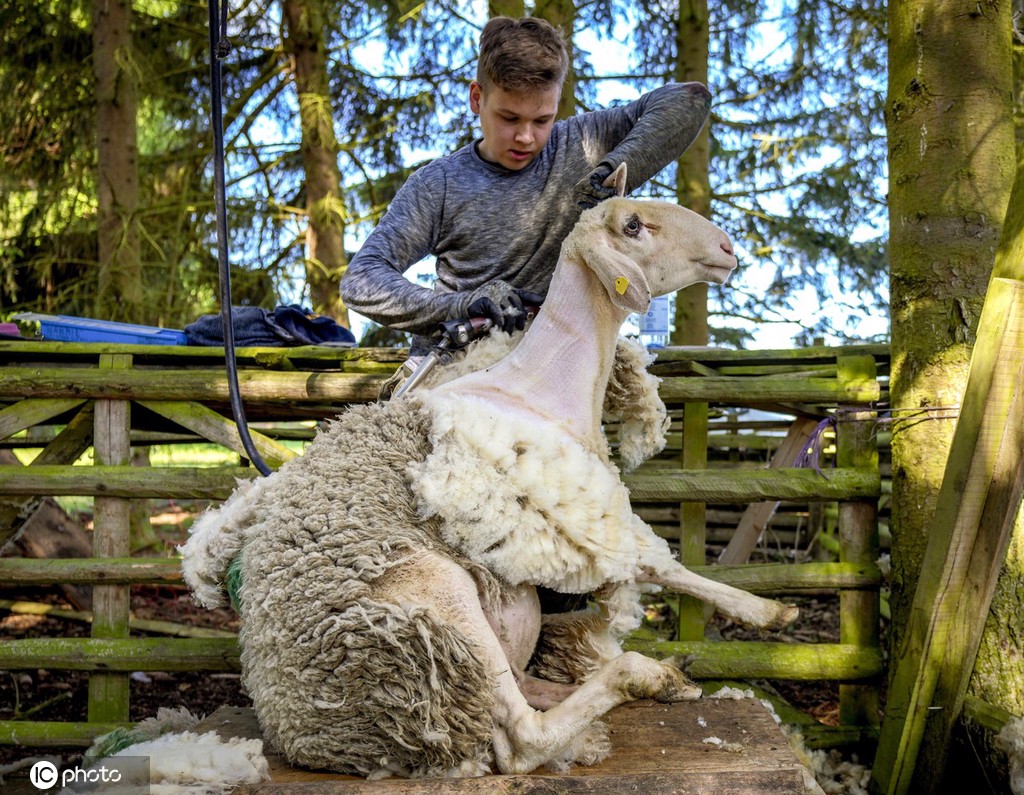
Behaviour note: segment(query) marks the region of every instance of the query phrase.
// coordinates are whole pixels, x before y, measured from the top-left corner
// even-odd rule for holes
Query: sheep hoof
[[[795,606],[778,604],[774,615],[764,624],[758,628],[770,631],[776,631],[784,629],[795,621],[799,615],[799,608]]]
[[[671,663],[666,663],[663,660],[662,664],[669,674],[661,690],[653,695],[654,700],[664,703],[667,703],[699,699],[702,695],[702,688],[693,682],[677,667]]]

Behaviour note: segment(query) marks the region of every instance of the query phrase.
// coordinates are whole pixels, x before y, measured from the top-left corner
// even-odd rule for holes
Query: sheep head
[[[724,283],[737,264],[729,238],[722,230],[695,212],[668,202],[625,198],[626,164],[621,164],[604,183],[616,187],[618,196],[606,200],[582,214],[579,222],[566,241],[566,249],[592,269],[607,292],[614,306],[626,312],[646,312],[653,297],[672,292],[698,282]]]

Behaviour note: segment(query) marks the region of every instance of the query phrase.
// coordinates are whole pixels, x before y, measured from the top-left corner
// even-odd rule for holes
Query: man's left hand
[[[616,189],[612,186],[608,186],[604,184],[614,169],[609,165],[602,163],[584,179],[577,183],[574,189],[574,196],[578,207],[582,210],[590,209],[602,201],[616,196]]]

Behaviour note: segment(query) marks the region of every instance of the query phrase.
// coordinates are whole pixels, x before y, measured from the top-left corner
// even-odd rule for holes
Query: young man
[[[668,84],[624,106],[580,115],[557,123],[554,119],[569,62],[561,33],[541,19],[495,17],[488,22],[481,35],[477,77],[469,86],[470,109],[479,117],[482,136],[474,142],[417,170],[397,193],[388,210],[350,264],[341,285],[343,300],[354,310],[382,324],[421,335],[434,333],[441,321],[472,316],[489,317],[507,331],[524,326],[523,304],[539,303],[547,289],[563,240],[584,210],[614,193],[601,183],[622,161],[628,161],[629,189],[637,187],[681,155],[701,130],[710,109],[710,93],[700,83]],[[402,276],[409,267],[430,254],[436,257],[437,281],[434,290],[417,285]],[[430,346],[429,340],[418,337],[412,353],[424,353]]]

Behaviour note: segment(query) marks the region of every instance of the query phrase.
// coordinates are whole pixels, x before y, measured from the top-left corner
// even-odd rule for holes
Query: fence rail
[[[700,574],[763,594],[841,593],[841,637],[839,643],[706,642],[702,606],[683,611],[679,642],[636,635],[629,645],[649,653],[686,655],[697,678],[827,679],[841,682],[842,722],[830,735],[863,738],[877,723],[877,684],[884,670],[878,642],[878,500],[884,493],[872,410],[886,398],[888,353],[883,345],[749,352],[691,348],[662,350],[651,370],[662,377],[661,394],[676,416],[669,452],[624,479],[638,510],[668,515],[657,531],[672,536]],[[90,496],[96,498],[94,557],[79,559],[0,559],[0,583],[16,586],[66,584],[94,586],[93,637],[0,640],[0,669],[86,670],[90,675],[89,714],[85,722],[0,721],[0,742],[28,745],[81,745],[128,720],[128,673],[134,671],[236,671],[240,663],[234,638],[132,638],[128,628],[128,595],[131,584],[181,582],[179,561],[127,557],[128,514],[132,499],[152,498],[221,500],[231,494],[237,479],[257,476],[246,466],[136,468],[128,465],[129,449],[143,439],[206,440],[238,452],[242,449],[229,419],[220,349],[45,343],[0,342],[0,448],[24,449],[34,441],[43,450],[28,466],[0,465],[0,544],[13,533],[20,507],[43,496]],[[333,416],[350,403],[370,401],[404,355],[390,350],[239,349],[240,382],[249,418],[279,421]],[[838,563],[703,565],[708,517],[745,515],[754,507],[769,516],[780,502],[836,505]],[[836,426],[831,466],[817,470],[765,464],[783,448],[786,425],[834,416],[841,407],[847,420]],[[275,467],[295,454],[267,432],[254,434],[262,452]],[[736,422],[736,407],[783,412],[783,417]],[[89,446],[94,449],[94,466],[73,465]],[[697,450],[699,466],[683,468]],[[715,514],[703,505],[730,506]]]

